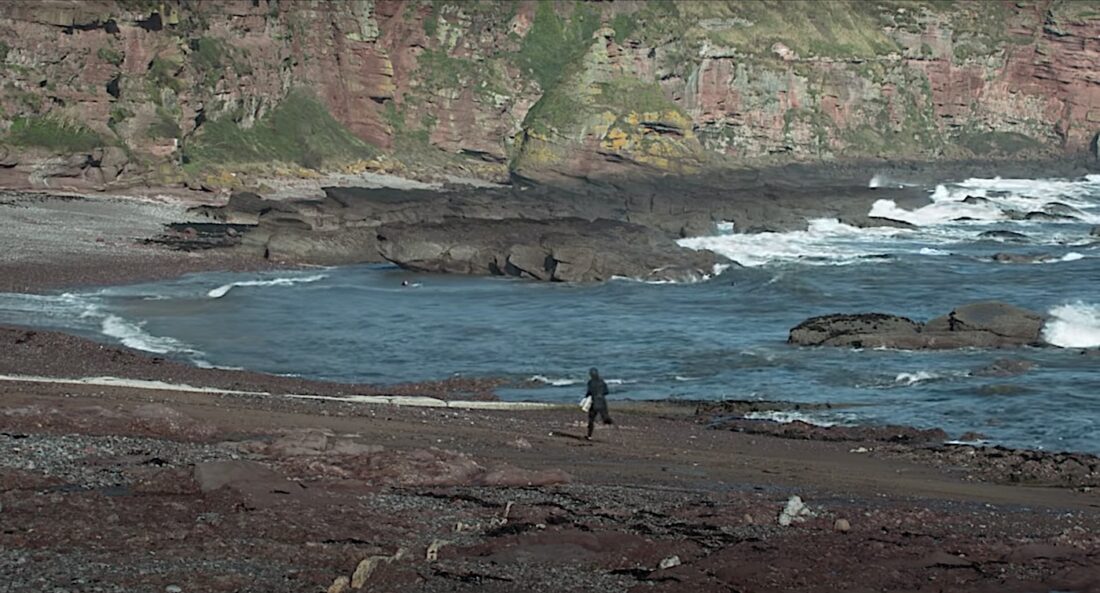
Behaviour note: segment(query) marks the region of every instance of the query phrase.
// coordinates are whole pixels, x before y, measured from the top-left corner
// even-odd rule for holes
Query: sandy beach
[[[1100,462],[1094,457],[944,444],[936,435],[895,427],[843,431],[738,419],[744,411],[774,404],[614,403],[615,426],[598,428],[594,441],[584,441],[583,413],[571,406],[528,410],[476,410],[340,401],[350,395],[418,396],[450,401],[492,399],[493,377],[394,386],[342,385],[240,371],[200,369],[143,353],[48,331],[3,327],[0,340],[0,591],[731,591],[1100,591]],[[142,243],[185,215],[186,201],[10,195],[3,202],[0,291],[40,291],[168,277],[192,271],[251,268],[265,262],[177,252]],[[186,389],[139,385],[45,381],[104,376],[191,386]]]

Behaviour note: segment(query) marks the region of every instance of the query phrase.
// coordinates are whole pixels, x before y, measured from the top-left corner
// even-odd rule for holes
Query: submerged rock
[[[1003,230],[991,230],[982,232],[978,236],[979,239],[989,239],[1009,241],[1022,242],[1028,241],[1029,237],[1025,234],[1013,231]]]
[[[1035,363],[1029,360],[1021,359],[999,359],[988,365],[975,370],[971,374],[975,376],[992,377],[1007,377],[1020,375],[1029,371],[1035,367]]]
[[[1043,212],[1052,215],[1069,218],[1080,218],[1081,214],[1082,214],[1080,210],[1070,205],[1059,202],[1053,202],[1043,206]]]
[[[1029,264],[1046,262],[1054,260],[1054,256],[1047,254],[1020,254],[1004,252],[995,253],[991,258],[992,261],[1000,263],[1021,264]]]
[[[1078,218],[1072,215],[1051,213],[1043,211],[1033,211],[1028,213],[1022,218],[1029,221],[1041,221],[1052,222],[1070,220],[1075,220]]]

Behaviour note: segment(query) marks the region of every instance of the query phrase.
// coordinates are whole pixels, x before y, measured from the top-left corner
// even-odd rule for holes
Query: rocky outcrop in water
[[[866,171],[838,171],[827,168],[787,167],[772,169],[642,181],[622,180],[566,188],[523,184],[485,188],[449,187],[439,191],[327,187],[322,199],[272,200],[250,192],[235,192],[224,206],[200,206],[193,211],[212,222],[207,225],[190,225],[167,234],[161,241],[186,249],[227,245],[251,255],[279,261],[328,265],[391,260],[413,268],[468,273],[500,273],[555,280],[607,278],[614,275],[643,278],[664,279],[696,277],[698,269],[710,273],[715,260],[711,254],[697,255],[674,244],[676,238],[713,233],[719,221],[731,221],[741,231],[802,229],[811,218],[859,219],[877,199],[889,199],[912,209],[928,203],[927,195],[911,189],[870,189],[865,186]],[[566,265],[531,263],[534,259],[559,262],[584,261],[585,271]],[[509,224],[533,232],[527,237],[506,229]],[[508,244],[487,234],[491,232],[513,237]],[[219,224],[226,230],[220,240],[212,230]],[[189,228],[199,231],[201,241],[183,232]],[[386,229],[387,245],[378,242],[380,229]],[[426,253],[428,242],[442,247],[435,253]],[[730,188],[737,188],[737,199],[729,199]],[[416,225],[426,225],[422,233],[415,232]]]
[[[424,225],[394,225],[382,227],[378,233],[379,248],[382,256],[404,268],[418,271],[486,275],[505,275],[548,281],[584,282],[623,277],[652,281],[694,281],[712,273],[718,258],[712,253],[679,247],[667,234],[635,224],[608,220],[557,219],[550,221],[529,221],[514,219],[497,220],[466,220]]]
[[[936,349],[975,348],[997,348],[1044,344],[1041,333],[1045,318],[1040,314],[1001,302],[990,301],[959,306],[947,314],[922,324],[903,317],[876,313],[827,315],[808,319],[790,331],[788,343],[801,346],[834,346],[858,348]]]

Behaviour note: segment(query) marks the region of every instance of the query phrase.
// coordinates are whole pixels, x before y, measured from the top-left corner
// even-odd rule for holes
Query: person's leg
[[[600,409],[600,414],[602,418],[603,424],[608,425],[614,424],[610,416],[607,407]]]
[[[587,434],[586,438],[590,439],[593,433],[594,426],[594,422],[597,412],[595,407],[591,407],[588,412],[588,417]]]

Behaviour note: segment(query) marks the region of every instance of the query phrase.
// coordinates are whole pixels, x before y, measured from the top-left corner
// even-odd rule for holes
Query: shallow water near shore
[[[833,409],[805,413],[812,422],[873,422],[944,428],[955,437],[974,430],[993,442],[1015,446],[1100,453],[1100,354],[1083,348],[1100,346],[1100,298],[1095,294],[1100,271],[1100,246],[1089,230],[1100,221],[1100,176],[1076,180],[976,180],[927,188],[934,203],[913,212],[882,201],[868,214],[912,222],[916,229],[858,229],[827,220],[813,221],[806,232],[739,235],[721,224],[713,236],[686,240],[684,245],[712,249],[743,264],[703,283],[653,285],[623,279],[596,285],[557,285],[508,279],[418,275],[383,265],[254,274],[199,273],[170,281],[48,295],[0,294],[0,322],[54,328],[210,365],[340,381],[391,383],[438,379],[453,375],[502,376],[540,387],[500,389],[501,398],[568,402],[579,399],[588,367],[600,366],[617,399],[754,399],[843,404]],[[810,316],[839,312],[888,312],[928,320],[964,303],[993,298],[1053,315],[1044,335],[1062,347],[931,352],[798,348],[785,345],[788,330]],[[1035,367],[1016,376],[991,376],[981,370],[1000,359],[1029,360]],[[1033,263],[998,263],[990,258],[997,253],[1038,256]],[[1025,241],[983,237],[990,230],[1021,232]]]

